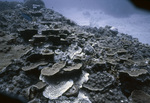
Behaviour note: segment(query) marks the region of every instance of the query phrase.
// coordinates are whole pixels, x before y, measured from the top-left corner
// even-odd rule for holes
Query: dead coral
[[[62,82],[56,85],[51,84],[53,85],[50,84],[48,87],[47,86],[44,92],[43,91],[43,95],[47,98],[52,99],[56,99],[66,92],[68,89],[72,87],[73,83],[73,81],[71,80],[63,82]]]
[[[50,76],[54,75],[60,71],[66,64],[67,63],[63,61],[59,61],[61,62],[56,63],[51,67],[46,67],[41,70],[41,74],[45,76]]]

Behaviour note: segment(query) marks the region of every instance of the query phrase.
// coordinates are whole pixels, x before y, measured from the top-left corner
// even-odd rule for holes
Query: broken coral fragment
[[[57,63],[56,63],[51,67],[46,67],[41,70],[41,74],[45,76],[50,76],[54,75],[60,71],[66,64],[66,62],[65,61],[61,61]]]
[[[67,90],[73,86],[73,80],[69,80],[69,81],[58,83],[60,84],[54,85],[56,84],[51,84],[47,87],[46,88],[44,92],[43,91],[43,96],[50,99],[56,99],[64,94]]]

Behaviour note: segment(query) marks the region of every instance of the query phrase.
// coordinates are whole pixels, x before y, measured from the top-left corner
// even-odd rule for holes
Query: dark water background
[[[50,8],[55,10],[72,20],[76,22],[77,24],[82,25],[90,26],[95,27],[95,26],[98,27],[102,26],[103,27],[107,25],[113,26],[117,28],[119,32],[126,33],[133,36],[134,37],[138,38],[141,42],[150,44],[150,12],[145,11],[137,8],[127,0],[42,0],[44,1],[47,8]],[[24,1],[22,0],[6,0],[9,1]],[[5,0],[0,0],[1,1],[7,1]]]

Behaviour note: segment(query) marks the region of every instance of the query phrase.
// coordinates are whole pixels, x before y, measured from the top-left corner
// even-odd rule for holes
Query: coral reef
[[[36,0],[25,0],[24,4],[18,3],[18,6],[12,9],[11,8],[0,10],[0,50],[0,59],[1,57],[0,66],[0,92],[5,93],[14,94],[25,98],[30,103],[127,103],[134,102],[132,103],[141,102],[148,103],[150,92],[150,45],[140,43],[137,39],[129,35],[118,32],[117,28],[111,26],[101,27],[100,28],[94,27],[80,26],[57,12],[46,8],[41,0],[35,3]]]

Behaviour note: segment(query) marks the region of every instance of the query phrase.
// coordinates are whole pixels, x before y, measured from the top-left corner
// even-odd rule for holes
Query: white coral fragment
[[[73,103],[80,103],[82,99],[83,100],[87,102],[85,103],[93,103],[89,100],[88,95],[87,97],[84,93],[80,92],[79,92],[78,96]]]
[[[79,86],[79,88],[82,88],[83,83],[87,82],[89,79],[89,73],[83,72],[82,76],[78,82]]]
[[[71,88],[73,84],[73,80],[68,80],[70,81],[62,82],[61,83],[54,85],[56,84],[52,84],[47,87],[46,88],[44,92],[43,91],[43,96],[50,99],[56,99],[62,95],[64,93],[70,88]]]

